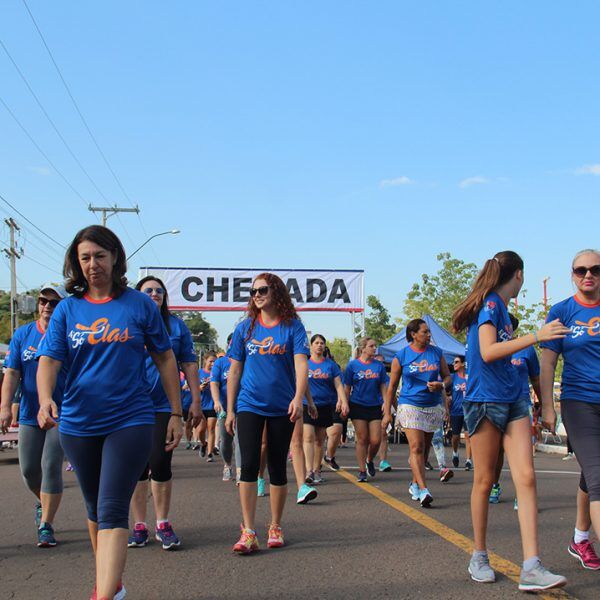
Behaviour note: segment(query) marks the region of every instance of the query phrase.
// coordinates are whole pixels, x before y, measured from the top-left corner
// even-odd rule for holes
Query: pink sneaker
[[[600,559],[597,554],[592,543],[588,540],[578,544],[572,539],[569,545],[568,550],[569,554],[578,559],[583,567],[590,570],[600,570]]]
[[[270,524],[268,532],[268,540],[267,544],[268,548],[279,548],[284,546],[284,539],[281,527],[275,524]]]

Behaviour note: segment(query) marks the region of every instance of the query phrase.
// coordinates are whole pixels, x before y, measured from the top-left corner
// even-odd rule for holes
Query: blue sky
[[[366,270],[366,293],[378,295],[394,316],[400,315],[406,293],[421,274],[437,269],[436,254],[443,251],[478,264],[499,250],[514,249],[525,258],[528,299],[540,300],[544,276],[550,276],[549,295],[556,301],[572,292],[569,276],[570,257],[580,248],[597,246],[600,182],[597,57],[600,7],[597,3],[484,2],[123,2],[81,3],[26,0],[89,125],[132,202],[140,205],[142,219],[126,214],[109,221],[130,252],[150,235],[177,226],[183,233],[156,239],[129,265],[132,280],[142,265],[308,268],[361,268]],[[78,229],[95,220],[85,205],[106,203],[66,150],[0,46],[0,96],[78,193],[65,183],[0,104],[0,193],[38,226],[66,245]],[[0,38],[76,155],[106,198],[122,206],[130,206],[90,139],[68,97],[21,0],[4,0],[0,6]],[[58,276],[62,259],[55,250],[28,230],[20,238],[26,255],[18,264],[20,284],[30,287]],[[304,315],[308,328],[330,336],[349,335],[349,316]],[[230,315],[206,315],[224,337],[236,319]],[[9,274],[5,259],[0,265],[0,288],[8,289]],[[26,223],[1,201],[0,214]]]

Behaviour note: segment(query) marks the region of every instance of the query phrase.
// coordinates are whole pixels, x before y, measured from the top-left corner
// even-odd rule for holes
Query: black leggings
[[[241,454],[241,481],[253,483],[257,481],[260,465],[261,443],[263,431],[266,421],[267,437],[267,459],[270,485],[283,486],[287,484],[287,457],[295,423],[290,422],[289,416],[273,417],[267,417],[250,412],[239,412],[237,416],[237,433]]]
[[[165,448],[167,429],[170,418],[170,413],[159,413],[154,414],[156,419],[153,432],[152,449],[149,461],[138,481],[145,481],[149,479],[149,475],[154,482],[169,482],[172,478],[171,464],[173,451],[166,452]]]
[[[600,501],[600,404],[564,399],[561,403],[561,416],[575,455],[582,469],[579,487],[583,491],[589,494],[589,501]]]

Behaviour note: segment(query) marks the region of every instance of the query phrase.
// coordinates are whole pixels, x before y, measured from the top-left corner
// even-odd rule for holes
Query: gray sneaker
[[[527,592],[533,592],[546,590],[566,585],[567,579],[563,576],[554,574],[549,571],[539,562],[537,566],[528,571],[521,570],[519,588],[519,590]]]
[[[495,582],[495,574],[489,563],[489,558],[480,556],[472,556],[469,565],[468,570],[473,580],[482,583],[491,583]]]

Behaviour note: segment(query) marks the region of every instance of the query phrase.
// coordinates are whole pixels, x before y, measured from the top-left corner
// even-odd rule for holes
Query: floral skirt
[[[415,429],[430,433],[434,432],[442,426],[444,421],[445,411],[444,407],[440,405],[433,407],[419,407],[407,404],[400,404],[398,408],[398,417],[396,420],[396,426],[406,429]]]

